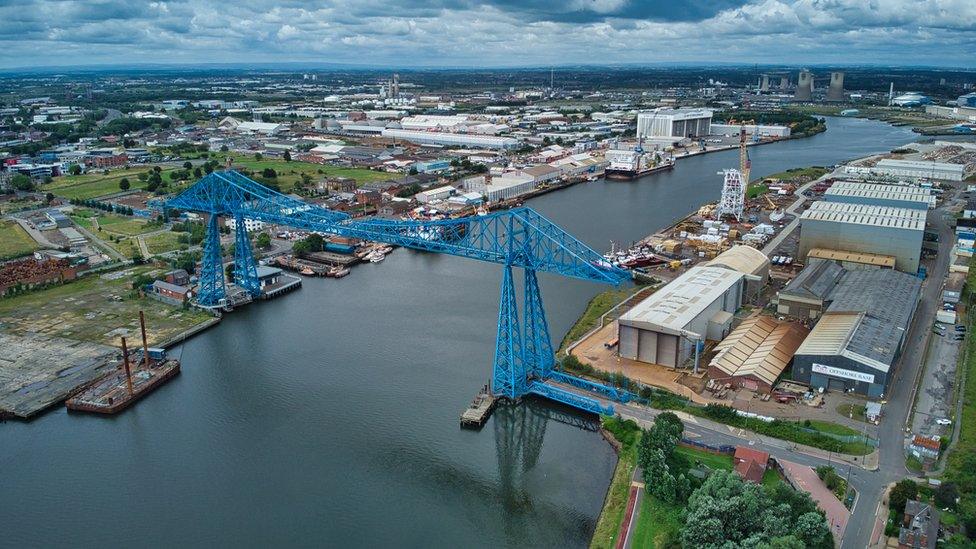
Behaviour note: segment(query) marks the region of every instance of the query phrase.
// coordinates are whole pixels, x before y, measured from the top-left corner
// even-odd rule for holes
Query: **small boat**
[[[306,276],[314,276],[314,272],[310,267],[306,266],[305,266],[300,269],[299,273]]]
[[[369,261],[372,263],[378,263],[384,260],[385,259],[385,255],[379,252],[375,252],[369,256]]]
[[[350,273],[350,269],[346,268],[340,268],[331,272],[331,276],[335,278],[341,278],[349,274]]]

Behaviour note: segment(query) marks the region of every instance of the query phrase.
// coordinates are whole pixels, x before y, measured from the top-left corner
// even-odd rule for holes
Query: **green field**
[[[809,427],[821,432],[841,436],[863,436],[862,432],[844,425],[820,420],[810,420],[810,423]]]
[[[271,168],[277,173],[277,183],[284,192],[291,191],[297,182],[301,181],[302,174],[308,174],[314,182],[327,177],[340,177],[354,179],[358,185],[374,181],[379,181],[398,178],[397,174],[361,168],[353,168],[322,165],[313,163],[293,161],[289,162],[282,159],[267,159],[255,160],[253,156],[249,156],[230,153],[211,153],[211,158],[219,161],[221,166],[225,165],[225,160],[229,155],[233,160],[233,167],[246,169],[254,172],[254,175],[259,177],[264,169]]]
[[[154,255],[172,251],[179,249],[181,245],[177,240],[180,234],[168,231],[144,237],[148,249],[150,254]]]
[[[107,174],[99,173],[91,173],[74,176],[69,175],[56,178],[50,184],[42,185],[40,189],[43,192],[51,192],[57,196],[69,199],[91,199],[120,192],[119,183],[122,178],[127,178],[130,183],[130,190],[136,190],[145,189],[147,183],[138,179],[138,174],[150,171],[153,166],[139,166],[137,167],[114,169]],[[164,181],[172,187],[174,183],[170,181],[168,175],[174,169],[165,169],[160,173]]]
[[[607,290],[598,294],[590,300],[585,311],[567,333],[560,345],[559,353],[563,352],[566,347],[582,337],[591,330],[597,327],[601,316],[617,305],[626,300],[638,290],[633,288]]]
[[[5,260],[24,256],[32,253],[41,248],[27,232],[14,221],[0,221],[0,260]]]

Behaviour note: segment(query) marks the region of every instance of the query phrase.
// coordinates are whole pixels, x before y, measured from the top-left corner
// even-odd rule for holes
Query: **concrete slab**
[[[62,401],[76,389],[116,367],[116,360],[121,354],[119,350],[110,346],[36,334],[18,335],[0,332],[0,412],[23,418],[27,418],[54,404]]]

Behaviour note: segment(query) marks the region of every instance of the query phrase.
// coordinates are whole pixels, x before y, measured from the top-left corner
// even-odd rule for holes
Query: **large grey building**
[[[619,355],[624,358],[673,367],[680,366],[694,355],[696,345],[708,339],[719,341],[729,333],[734,313],[742,304],[746,275],[739,271],[724,267],[699,265],[692,268],[623,314],[618,320]]]
[[[666,137],[676,137],[680,138],[705,136],[710,134],[711,129],[712,111],[707,109],[695,108],[680,108],[676,109],[659,109],[652,111],[639,112],[637,120],[637,136],[643,138]]]
[[[814,248],[820,248],[877,254],[896,257],[896,270],[915,274],[918,270],[927,212],[923,210],[825,201],[818,201],[802,214],[800,228],[799,257],[806,258],[809,251]]]
[[[903,185],[869,183],[853,181],[837,181],[824,192],[823,200],[830,202],[838,202],[925,210],[936,207],[936,198],[928,188]]]
[[[793,378],[812,387],[844,392],[851,391],[873,398],[879,398],[887,393],[895,364],[900,356],[918,303],[921,290],[921,280],[915,276],[888,269],[846,271],[830,293],[827,310],[794,355]]]

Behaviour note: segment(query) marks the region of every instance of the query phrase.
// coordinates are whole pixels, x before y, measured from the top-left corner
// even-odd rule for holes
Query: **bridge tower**
[[[210,308],[221,307],[225,301],[225,285],[219,229],[219,217],[217,213],[211,213],[207,224],[203,246],[203,254],[201,262],[201,270],[198,297],[198,302],[201,306]]]
[[[260,283],[257,275],[256,264],[247,232],[245,216],[239,211],[234,213],[235,225],[235,258],[234,283],[248,292],[252,298],[258,298],[261,293]]]

